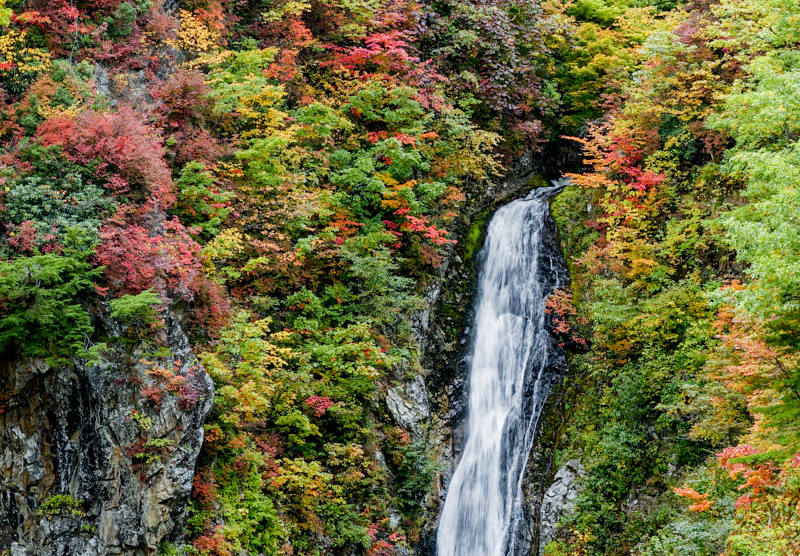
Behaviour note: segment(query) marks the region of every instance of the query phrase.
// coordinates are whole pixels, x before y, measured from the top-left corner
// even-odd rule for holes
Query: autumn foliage
[[[388,421],[382,396],[422,364],[412,316],[427,307],[426,295],[466,251],[464,231],[507,163],[547,148],[546,167],[563,162],[573,184],[552,203],[573,282],[549,297],[545,310],[556,340],[571,353],[561,454],[580,459],[586,471],[573,513],[565,518],[546,554],[741,555],[774,545],[785,554],[797,553],[797,413],[800,409],[799,314],[798,174],[797,7],[781,0],[722,0],[712,3],[645,0],[370,2],[291,1],[259,5],[219,0],[172,3],[116,0],[0,2],[0,339],[7,358],[42,357],[61,367],[79,360],[102,361],[103,351],[125,345],[163,354],[166,324],[183,327],[217,389],[187,519],[187,539],[200,554],[407,554],[435,506],[436,462],[431,447]],[[173,395],[182,411],[201,403],[193,372],[151,366],[138,390],[142,403],[154,411]],[[141,462],[160,453],[143,439],[127,450]],[[108,339],[109,318],[118,323],[122,336]]]

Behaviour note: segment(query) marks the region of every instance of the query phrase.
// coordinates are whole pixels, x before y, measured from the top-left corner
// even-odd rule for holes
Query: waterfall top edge
[[[557,179],[551,180],[552,186],[535,188],[526,196],[522,200],[528,201],[539,200],[547,200],[551,199],[560,193],[564,189],[571,184],[571,179],[568,177],[563,177]]]

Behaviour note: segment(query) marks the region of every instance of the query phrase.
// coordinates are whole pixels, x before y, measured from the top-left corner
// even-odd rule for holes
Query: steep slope
[[[434,451],[410,433],[414,423],[389,416],[386,393],[398,409],[420,369],[421,344],[414,324],[435,300],[424,293],[440,288],[459,233],[506,161],[537,150],[548,134],[541,120],[552,108],[545,85],[549,34],[558,29],[554,16],[536,3],[446,3],[421,10],[413,3],[168,3],[92,2],[73,4],[46,1],[6,4],[11,12],[0,33],[3,260],[0,269],[0,340],[7,366],[3,400],[9,491],[3,545],[24,544],[34,551],[95,550],[99,553],[152,553],[160,541],[189,542],[203,553],[401,553],[414,543],[426,517],[422,505],[437,474]],[[199,461],[193,463],[211,396],[205,370],[217,386]],[[182,529],[188,471],[194,465],[193,497]],[[24,466],[24,446],[38,446]],[[24,379],[34,366],[43,374]]]
[[[574,281],[564,313],[576,339],[566,432],[560,452],[560,480],[571,489],[570,510],[560,520],[559,538],[545,548],[545,554],[729,554],[795,554],[798,528],[795,504],[797,419],[794,267],[797,251],[792,233],[795,210],[795,97],[797,5],[781,2],[722,2],[685,4],[654,18],[614,12],[615,2],[594,3],[591,10],[575,14],[618,35],[637,26],[642,46],[617,57],[633,62],[631,79],[614,82],[617,93],[603,118],[592,123],[576,141],[584,146],[586,171],[572,175],[576,186],[558,198],[555,207]],[[610,35],[595,34],[599,47],[608,48]]]
[[[546,301],[551,326],[570,353],[571,374],[554,388],[527,469],[525,542],[548,554],[796,554],[798,362],[797,251],[797,4],[783,0],[677,2],[669,0],[477,1],[232,1],[0,0],[0,425],[0,550],[37,553],[390,554],[429,553],[444,489],[463,444],[466,335],[484,227],[495,207],[568,169],[574,183],[552,205],[573,281]],[[571,160],[570,149],[584,149],[583,167]]]

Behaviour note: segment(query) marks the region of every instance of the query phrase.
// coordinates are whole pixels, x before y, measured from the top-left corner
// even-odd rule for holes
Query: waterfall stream
[[[479,281],[469,376],[469,392],[466,441],[460,460],[450,482],[440,517],[437,538],[437,556],[502,556],[520,551],[518,532],[524,519],[522,481],[535,436],[538,422],[550,385],[547,375],[552,343],[546,324],[545,301],[553,288],[562,286],[563,274],[543,246],[549,219],[549,199],[564,186],[559,184],[555,187],[536,189],[527,196],[500,208],[491,219],[482,253],[483,263]]]

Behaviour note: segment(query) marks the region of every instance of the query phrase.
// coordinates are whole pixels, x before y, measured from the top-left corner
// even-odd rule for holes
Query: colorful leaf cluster
[[[795,213],[794,131],[797,6],[779,2],[696,3],[658,13],[651,8],[649,22],[630,43],[617,42],[629,50],[613,68],[630,73],[609,74],[599,81],[608,93],[601,113],[572,139],[584,149],[584,170],[571,175],[575,188],[566,191],[554,204],[572,269],[575,307],[562,331],[578,325],[577,316],[589,318],[587,345],[573,355],[579,401],[572,415],[565,457],[580,457],[588,470],[573,514],[562,519],[561,535],[547,548],[548,554],[727,555],[791,554],[797,551],[796,474],[798,387],[794,261],[798,249],[792,232]],[[578,2],[566,9],[587,31],[595,25],[594,48],[608,49],[608,35],[636,22],[640,14],[622,15],[620,2]]]

